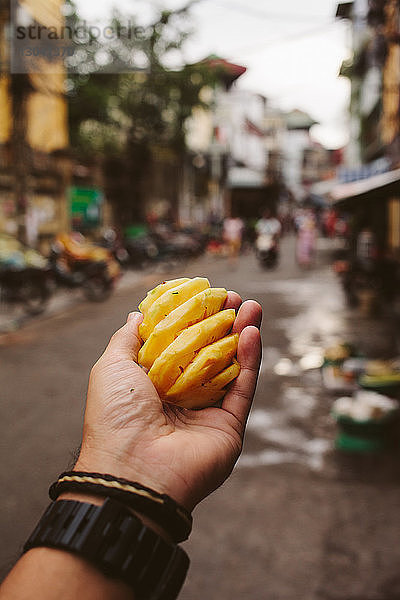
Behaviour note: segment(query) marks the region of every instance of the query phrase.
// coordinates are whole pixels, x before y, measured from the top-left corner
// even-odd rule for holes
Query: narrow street
[[[261,271],[252,253],[242,256],[236,270],[221,259],[199,258],[178,274],[207,275],[212,285],[235,289],[245,298],[254,298],[263,305],[263,364],[257,392],[248,426],[244,451],[229,481],[195,510],[193,534],[185,546],[191,558],[190,572],[180,598],[184,600],[392,600],[400,598],[400,467],[388,457],[342,456],[334,451],[335,425],[329,414],[333,397],[322,388],[319,370],[315,368],[323,348],[338,340],[356,342],[364,353],[388,355],[392,342],[390,326],[360,317],[345,308],[341,290],[329,264],[329,244],[321,239],[316,267],[302,272],[294,262],[294,239],[288,238],[283,241],[281,263],[274,272]],[[48,485],[68,466],[79,443],[88,372],[112,334],[155,282],[177,276],[177,271],[145,275],[130,287],[124,286],[105,304],[78,303],[61,313],[34,322],[0,342],[1,403],[0,408],[2,459],[0,466],[1,501],[0,522],[0,574],[5,575],[46,504]]]

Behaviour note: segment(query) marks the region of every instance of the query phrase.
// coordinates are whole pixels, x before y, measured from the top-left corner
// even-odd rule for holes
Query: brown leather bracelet
[[[69,471],[61,474],[56,482],[49,487],[49,495],[52,500],[56,500],[63,492],[83,492],[95,495],[115,498],[126,506],[141,513],[156,523],[166,531],[176,543],[182,542],[189,537],[192,527],[192,517],[190,513],[166,494],[161,494],[136,482],[132,482],[122,478],[118,478],[108,474],[93,473],[77,471]]]

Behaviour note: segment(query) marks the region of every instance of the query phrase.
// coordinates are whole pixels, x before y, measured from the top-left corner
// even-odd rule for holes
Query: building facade
[[[351,25],[353,48],[352,58],[343,63],[340,74],[349,78],[351,82],[351,101],[350,105],[351,139],[346,155],[345,182],[332,194],[336,205],[353,214],[353,221],[360,228],[367,226],[374,230],[379,241],[379,255],[400,259],[400,0],[355,0],[338,5],[336,17],[348,20]]]
[[[73,159],[69,145],[68,118],[68,105],[65,90],[66,75],[63,62],[59,60],[54,63],[41,56],[40,62],[27,63],[21,72],[11,72],[11,39],[20,23],[26,28],[30,26],[59,29],[64,25],[63,0],[19,0],[13,4],[15,12],[10,15],[10,3],[4,0],[0,4],[0,232],[14,235],[34,246],[46,250],[51,239],[60,231],[68,231],[73,228],[87,232],[95,229],[111,218],[102,193],[102,174],[99,166],[93,163],[85,165],[79,164]]]
[[[346,164],[350,167],[371,162],[388,155],[394,167],[400,162],[400,148],[399,144],[400,134],[400,6],[399,0],[356,0],[339,4],[336,17],[348,20],[351,25],[353,53],[351,58],[342,64],[340,74],[351,80],[350,126],[350,141],[346,154]]]
[[[40,71],[10,74],[10,48],[9,39],[12,32],[8,3],[2,3],[0,22],[0,46],[1,50],[0,89],[0,230],[20,236],[33,245],[42,237],[50,236],[67,226],[68,217],[65,199],[66,166],[60,155],[68,146],[67,104],[64,95],[64,74],[61,69],[52,74],[50,64],[43,58]],[[19,5],[16,14],[18,19],[24,19],[24,23],[39,23],[48,27],[47,12],[39,9],[41,4],[30,0]],[[62,22],[62,0],[50,0],[48,8],[58,16],[58,23]]]
[[[194,179],[195,194],[190,207],[190,192],[182,205],[182,220],[190,219],[195,215],[197,219],[206,219],[210,214],[220,218],[235,211],[243,215],[244,203],[251,197],[250,203],[255,205],[251,212],[258,213],[259,197],[265,193],[266,182],[267,151],[264,126],[266,99],[261,95],[238,87],[237,81],[246,71],[245,67],[231,63],[217,57],[210,57],[207,61],[211,68],[218,68],[219,76],[215,87],[204,89],[204,98],[209,105],[209,109],[196,109],[188,124],[187,144],[191,161],[192,172],[186,177]]]

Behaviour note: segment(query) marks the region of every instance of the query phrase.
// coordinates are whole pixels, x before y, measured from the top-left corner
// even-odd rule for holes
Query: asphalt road
[[[390,352],[391,332],[388,324],[362,319],[346,311],[335,277],[326,263],[326,244],[321,243],[318,263],[311,271],[300,272],[294,263],[292,240],[285,240],[280,268],[273,272],[261,272],[252,254],[241,257],[237,270],[224,261],[201,258],[179,271],[179,275],[207,275],[214,285],[236,289],[245,298],[256,298],[264,307],[263,338],[264,359],[257,394],[248,427],[243,455],[228,482],[195,510],[193,535],[185,545],[193,563],[181,596],[182,600],[248,600],[392,600],[400,598],[400,479],[397,456],[344,457],[334,451],[335,426],[329,415],[332,399],[322,387],[318,370],[309,369],[322,347],[337,339],[356,341],[365,352],[377,355]],[[130,288],[123,287],[105,304],[78,303],[59,314],[35,322],[0,341],[0,421],[1,433],[0,492],[0,565],[3,576],[16,558],[22,545],[47,503],[47,485],[68,466],[79,443],[88,372],[111,336],[155,281],[178,276],[177,270],[166,273],[148,274]]]

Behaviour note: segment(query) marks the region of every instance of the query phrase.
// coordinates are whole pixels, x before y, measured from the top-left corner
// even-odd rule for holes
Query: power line
[[[258,19],[262,18],[268,20],[304,23],[316,22],[323,23],[325,17],[317,18],[310,15],[287,13],[271,13],[260,10],[254,7],[242,5],[234,2],[223,0],[204,0],[207,1],[211,1],[215,4],[217,4],[229,9],[237,11],[248,16],[254,17]],[[203,0],[194,0],[194,3],[196,3]]]
[[[292,42],[293,41],[304,38],[321,33],[332,27],[336,27],[337,23],[336,22],[332,22],[322,27],[321,26],[311,29],[293,34],[270,40],[255,45],[242,47],[236,50],[228,52],[231,54],[235,53],[236,54],[250,54],[271,47]]]

